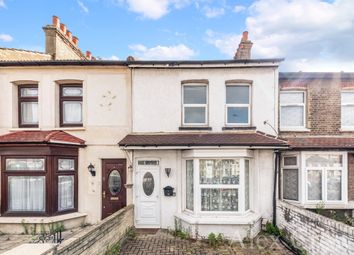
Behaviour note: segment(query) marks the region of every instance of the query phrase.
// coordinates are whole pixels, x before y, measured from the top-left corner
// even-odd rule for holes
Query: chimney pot
[[[61,27],[60,26],[60,19],[56,16],[53,15],[52,18],[52,25],[56,27],[57,28]]]
[[[72,40],[73,44],[77,46],[78,44],[79,39],[75,36],[72,36]]]
[[[66,33],[67,38],[70,40],[72,40],[72,35],[71,31],[67,30]]]
[[[242,41],[248,41],[248,31],[244,31],[242,35]]]
[[[60,24],[60,29],[65,36],[66,33],[66,28],[65,24],[61,23]]]
[[[86,51],[86,58],[90,60],[92,59],[92,55],[90,51]]]

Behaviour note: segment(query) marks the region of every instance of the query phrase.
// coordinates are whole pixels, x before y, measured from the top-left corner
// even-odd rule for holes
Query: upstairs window
[[[298,91],[288,91],[286,92],[280,92],[280,124],[281,128],[285,129],[298,128],[305,128],[305,93]]]
[[[208,108],[207,110],[208,105],[207,100],[207,85],[183,85],[183,115],[182,117],[183,121],[183,125],[207,125],[207,116]]]
[[[226,88],[226,125],[250,125],[250,85],[227,85]]]
[[[354,128],[354,91],[346,91],[341,93],[341,126],[344,127]]]
[[[82,126],[83,124],[82,104],[83,92],[81,85],[62,85],[60,88],[60,126]]]
[[[19,114],[19,127],[38,127],[38,86],[36,85],[20,85],[19,88],[18,92]]]

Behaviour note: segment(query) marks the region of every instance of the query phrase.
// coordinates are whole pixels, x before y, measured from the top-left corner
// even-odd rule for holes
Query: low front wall
[[[134,222],[133,220],[134,216],[134,209],[133,205],[129,205],[112,215],[108,217],[98,224],[91,227],[75,236],[66,240],[56,248],[58,249],[52,253],[58,255],[77,255],[104,254],[109,247],[116,243],[120,241],[127,231],[129,229],[133,226]]]
[[[304,249],[310,254],[316,254],[326,255],[337,254],[354,254],[354,227],[345,224],[328,218],[309,211],[282,201],[277,201],[277,224],[279,228],[285,230],[291,240]]]

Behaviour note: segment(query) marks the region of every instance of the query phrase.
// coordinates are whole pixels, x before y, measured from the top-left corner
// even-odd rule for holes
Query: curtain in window
[[[308,188],[308,200],[322,200],[322,171],[318,170],[308,170],[308,184],[307,182]]]
[[[58,179],[58,210],[61,211],[74,208],[74,176],[59,176]]]
[[[249,164],[249,160],[245,160],[245,210],[251,209],[250,208],[250,195],[249,191],[250,187],[250,181]]]
[[[45,176],[9,176],[8,179],[8,193],[9,191],[8,200],[8,207],[9,211],[14,212],[45,212]]]
[[[64,113],[63,120],[64,123],[82,123],[82,103],[80,102],[70,101],[67,101],[63,102],[63,109]]]
[[[294,200],[298,200],[298,169],[283,169],[283,198],[286,199]]]
[[[38,102],[22,102],[21,105],[21,123],[24,124],[38,124]]]
[[[187,160],[186,163],[186,208],[193,211],[194,209],[194,186],[193,188],[194,183],[194,179],[193,171],[194,173],[193,164],[193,160]]]
[[[202,211],[238,211],[238,189],[232,189],[202,188],[201,190],[202,202],[201,200],[202,206]]]
[[[282,126],[303,126],[303,120],[304,108],[301,106],[282,106],[281,109],[281,120]]]
[[[341,171],[337,170],[328,170],[327,173],[327,200],[340,200],[342,199],[341,194]]]

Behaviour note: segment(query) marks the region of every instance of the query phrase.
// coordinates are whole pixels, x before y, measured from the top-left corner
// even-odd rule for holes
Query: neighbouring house
[[[52,16],[52,24],[46,25],[43,29],[45,33],[45,52],[41,52],[21,49],[7,48],[0,47],[0,60],[19,61],[49,60],[89,60],[94,59],[90,51],[86,51],[86,54],[83,53],[78,46],[78,37],[72,35],[71,31],[67,29],[66,25],[60,22],[59,18],[56,16]]]
[[[273,199],[275,162],[275,150],[289,147],[286,142],[275,137],[278,126],[278,66],[282,59],[250,59],[252,44],[245,31],[234,60],[212,61],[137,61],[129,63],[129,67],[132,71],[132,132],[119,142],[120,148],[128,152],[133,164],[133,202],[135,206],[135,226],[139,228],[175,228],[175,221],[193,236],[207,236],[210,232],[223,233],[226,237],[239,240],[245,237],[253,237],[260,231],[262,219],[269,220],[273,213]]]
[[[354,97],[354,73],[313,73],[299,72],[297,73],[280,73],[280,114],[279,123],[281,136],[288,141],[290,147],[282,152],[281,171],[281,198],[301,207],[312,209],[316,208],[325,209],[337,209],[346,210],[351,213],[354,208]]]
[[[131,190],[124,185],[131,180],[126,154],[116,145],[118,141],[131,131],[131,85],[130,72],[125,63],[82,59],[77,60],[62,60],[0,61],[0,112],[1,204],[0,231],[6,233],[20,233],[24,231],[23,224],[62,222],[66,228],[77,227],[84,223],[95,223],[131,203]],[[67,41],[57,25],[45,26],[59,40]],[[52,53],[57,56],[67,50]],[[77,48],[73,54],[80,52]]]

